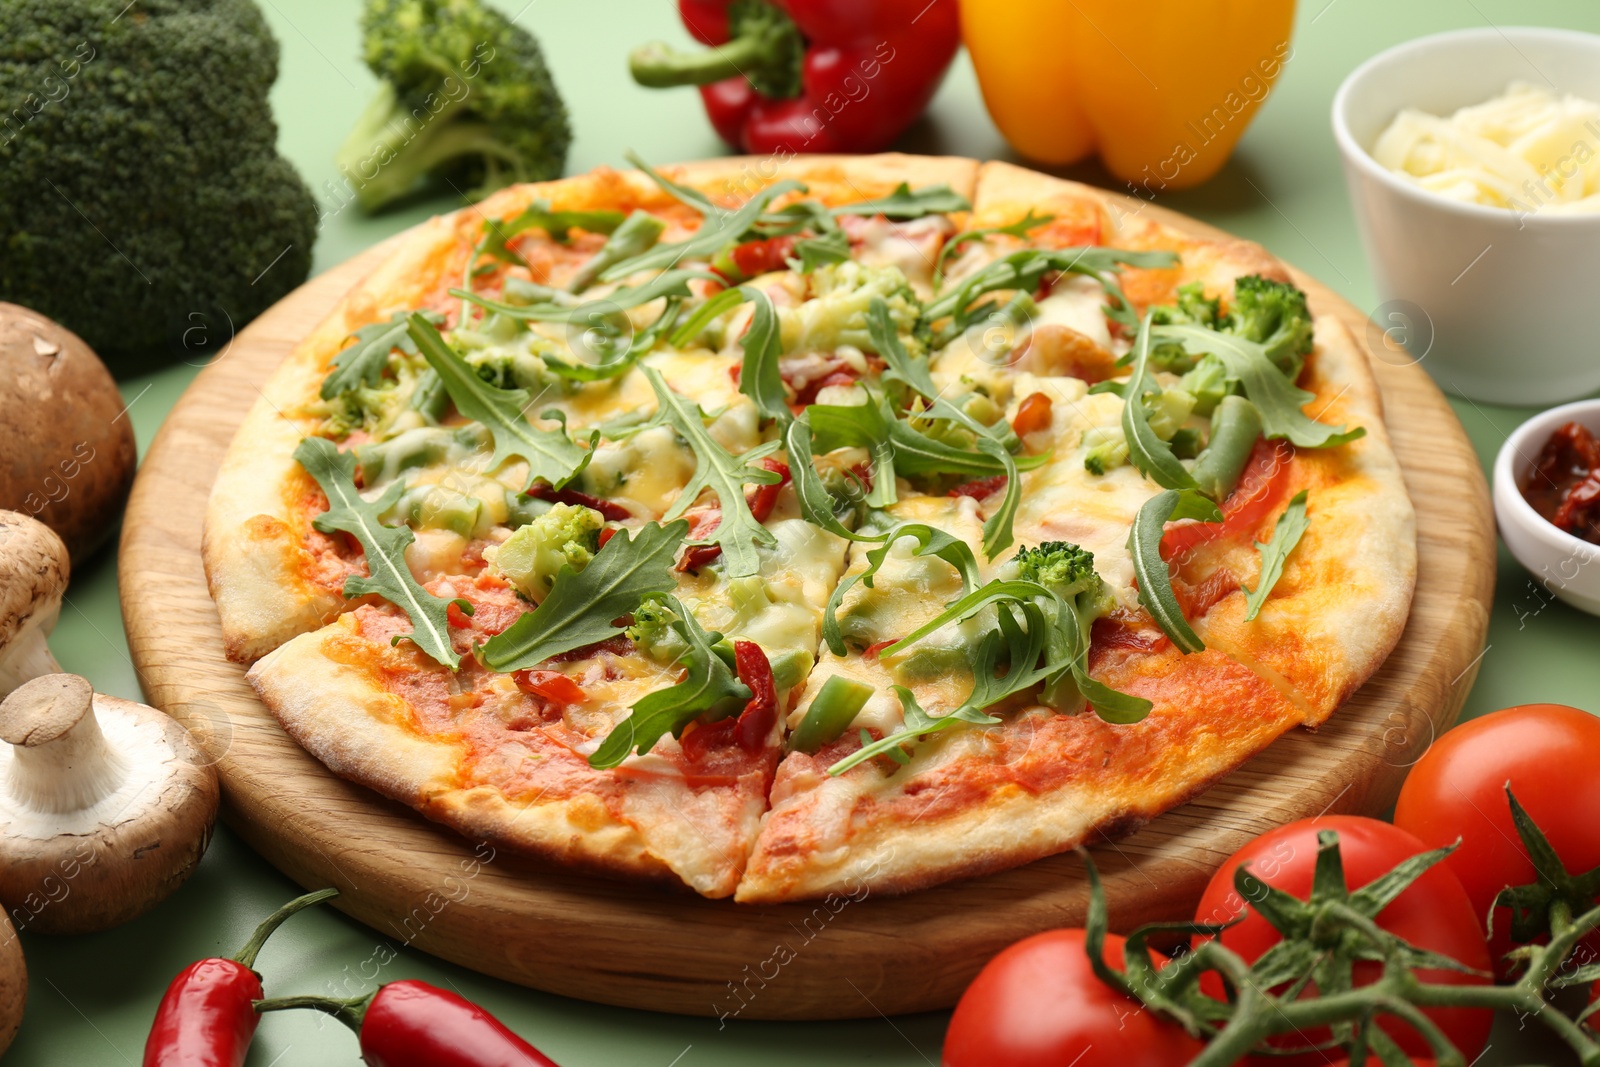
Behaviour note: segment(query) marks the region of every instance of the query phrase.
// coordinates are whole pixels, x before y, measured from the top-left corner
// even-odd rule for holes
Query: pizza
[[[1285,267],[1251,242],[1188,236],[1086,187],[1000,163],[881,154],[612,170],[512,189],[413,229],[277,369],[228,450],[205,516],[204,563],[227,648],[288,734],[329,768],[456,830],[552,861],[752,903],[915,888],[998,870],[1121,833],[1193,797],[1292,727],[1318,727],[1381,665],[1404,629],[1416,575],[1414,521],[1366,358],[1338,319],[1313,313]]]

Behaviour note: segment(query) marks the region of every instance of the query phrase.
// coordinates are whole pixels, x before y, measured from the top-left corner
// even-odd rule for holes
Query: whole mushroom
[[[18,512],[0,510],[0,699],[30,679],[61,670],[45,642],[58,618],[70,573],[69,553],[61,538],[41,522]]]
[[[177,889],[192,873],[208,845],[220,795],[215,774],[190,736],[173,720],[151,707],[94,692],[85,678],[54,673],[25,682],[0,703],[0,787],[0,903],[21,928],[49,933],[84,933],[110,928],[144,913]]]
[[[16,1035],[21,1023],[28,985],[27,972],[19,938],[9,920],[0,912],[0,1056],[8,1049]]]
[[[63,538],[74,560],[80,562],[111,534],[126,501],[136,466],[136,446],[130,419],[114,379],[95,353],[75,334],[46,317],[18,305],[0,302],[0,423],[0,508],[18,510],[42,520]]]

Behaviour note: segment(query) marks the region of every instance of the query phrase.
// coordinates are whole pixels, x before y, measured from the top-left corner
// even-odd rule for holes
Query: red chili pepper
[[[780,474],[780,480],[776,483],[759,485],[746,492],[747,503],[756,522],[765,522],[771,515],[781,491],[791,480],[789,468],[784,462],[768,457],[758,462],[763,468]],[[689,546],[685,551],[677,567],[680,572],[696,570],[720,557],[722,549],[719,544]],[[713,533],[720,523],[720,509],[709,509],[698,514],[694,520],[689,535],[690,539],[701,539]]]
[[[337,895],[337,889],[326,889],[297,898],[265,919],[239,953],[231,958],[207,958],[190,965],[174,978],[158,1007],[143,1056],[143,1067],[243,1067],[259,1018],[251,1005],[264,993],[260,977],[253,969],[256,957],[269,936],[289,917],[302,909]]]
[[[586,507],[598,512],[606,519],[612,521],[623,521],[632,517],[631,513],[620,505],[580,491],[569,489],[556,489],[546,483],[540,482],[527,492],[527,496],[555,503],[564,503],[569,505]]]
[[[949,491],[948,496],[953,497],[960,497],[965,496],[981,500],[1005,486],[1007,479],[1007,475],[1001,474],[977,479],[957,486]]]
[[[403,980],[387,984],[367,997],[345,1000],[315,996],[293,996],[255,1002],[256,1012],[306,1007],[330,1013],[357,1033],[364,1062],[370,1067],[558,1067],[556,1063],[530,1045],[485,1010],[454,993],[417,980]]]
[[[581,686],[569,676],[556,671],[531,669],[513,672],[513,680],[520,690],[555,704],[568,705],[583,703],[587,698]]]
[[[776,719],[777,700],[776,683],[768,658],[757,643],[738,639],[734,645],[736,675],[753,694],[740,713],[708,724],[696,723],[683,734],[681,742],[685,758],[692,764],[701,762],[713,748],[735,742],[746,752],[754,755],[763,751]]]
[[[863,657],[869,659],[877,659],[882,650],[898,642],[900,638],[896,637],[876,642],[866,647],[863,651]]]
[[[954,56],[960,40],[958,0],[679,0],[679,14],[692,36],[713,48],[698,54],[680,53],[659,42],[637,50],[629,60],[635,80],[650,87],[699,85],[711,125],[730,144],[751,153],[872,152],[885,148],[925,110]]]

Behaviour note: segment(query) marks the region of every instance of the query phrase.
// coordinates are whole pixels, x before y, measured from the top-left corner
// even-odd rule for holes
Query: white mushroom
[[[20,941],[11,923],[0,912],[0,1055],[4,1054],[14,1039],[21,1023],[28,985],[27,974]]]
[[[45,640],[58,619],[71,567],[65,544],[48,526],[24,514],[0,509],[0,698],[31,678],[61,671]]]
[[[94,692],[87,681],[75,675],[51,674],[24,683],[0,703],[0,747],[0,903],[22,929],[51,933],[82,933],[110,928],[145,912],[178,888],[195,869],[209,842],[219,796],[215,773],[189,735],[174,721],[156,709]]]

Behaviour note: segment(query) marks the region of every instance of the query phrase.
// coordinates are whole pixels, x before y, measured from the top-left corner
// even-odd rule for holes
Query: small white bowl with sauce
[[[1538,512],[1525,496],[1524,489],[1547,442],[1559,427],[1573,421],[1600,436],[1600,398],[1560,405],[1525,421],[1509,436],[1497,455],[1493,471],[1493,500],[1499,531],[1511,553],[1531,574],[1527,595],[1516,597],[1520,615],[1535,615],[1554,596],[1590,614],[1600,615],[1600,547],[1553,525]]]
[[[1383,304],[1373,315],[1379,328],[1394,328],[1397,337],[1448,392],[1496,403],[1529,405],[1559,402],[1600,390],[1600,214],[1568,214],[1539,210],[1539,197],[1530,194],[1527,212],[1445,198],[1380,165],[1370,154],[1374,144],[1400,111],[1411,107],[1441,117],[1501,95],[1513,81],[1530,82],[1591,101],[1600,101],[1600,36],[1575,31],[1529,27],[1485,27],[1422,37],[1378,54],[1349,74],[1335,96],[1332,121],[1361,238]],[[1600,128],[1587,149],[1600,153]]]

